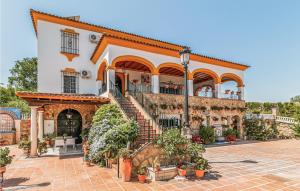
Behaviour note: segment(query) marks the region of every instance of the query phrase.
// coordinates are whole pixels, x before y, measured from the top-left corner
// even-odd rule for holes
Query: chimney
[[[76,21],[80,21],[80,16],[70,16],[68,17],[64,17],[67,19],[73,20]]]

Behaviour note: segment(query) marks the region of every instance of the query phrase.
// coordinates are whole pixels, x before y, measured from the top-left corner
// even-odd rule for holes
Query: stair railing
[[[110,82],[110,86],[109,90],[112,95],[116,98],[115,100],[117,101],[120,106],[120,107],[123,112],[127,117],[127,118],[135,120],[139,127],[138,120],[138,112],[136,112],[132,110],[125,110],[124,108],[124,104],[127,102],[129,102],[123,95],[122,93],[115,84],[111,81]],[[148,136],[147,142],[150,143],[151,141],[150,136],[151,138],[151,131],[150,133],[151,127],[151,120],[145,120],[144,118],[144,124],[143,126],[148,128],[147,131]],[[132,115],[128,115],[131,113],[132,113]],[[153,120],[152,122],[152,127],[153,125]],[[148,123],[147,127],[146,124],[146,123]],[[134,143],[133,143],[134,145],[136,144]],[[145,130],[144,128],[143,130]],[[140,127],[139,128],[140,130]]]

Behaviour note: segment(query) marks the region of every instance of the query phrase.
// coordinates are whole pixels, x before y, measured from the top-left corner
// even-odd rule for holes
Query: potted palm
[[[9,153],[10,151],[8,147],[4,148],[0,148],[0,174],[1,174],[5,173],[6,169],[6,165],[10,164],[12,160],[13,157],[8,155],[10,154]]]
[[[196,162],[196,164],[194,168],[195,168],[195,171],[196,177],[200,178],[204,177],[205,171],[205,170],[209,168],[208,162],[207,160],[203,158],[199,158]]]
[[[184,176],[182,177],[186,176],[187,171],[185,170],[187,170],[187,166],[185,165],[180,165],[178,168],[178,172],[179,176]]]
[[[143,166],[139,168],[137,172],[138,176],[138,179],[140,183],[145,183],[146,179],[147,170],[146,166]]]
[[[125,182],[129,182],[131,178],[132,164],[131,155],[130,157],[131,152],[130,150],[126,148],[121,148],[123,149],[120,149],[118,153],[121,159],[121,166],[122,180]]]

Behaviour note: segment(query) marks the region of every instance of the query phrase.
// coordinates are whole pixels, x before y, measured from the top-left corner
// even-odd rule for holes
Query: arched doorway
[[[82,118],[79,112],[73,109],[66,109],[59,113],[57,120],[57,136],[62,136],[66,134],[67,136],[71,136],[75,138],[77,138],[76,141],[76,143],[81,143],[82,141],[80,134],[82,130]]]
[[[200,68],[201,69],[197,69],[192,73],[193,77],[193,81],[194,89],[196,90],[194,93],[195,96],[208,97],[214,97],[218,96],[216,94],[215,85],[219,83],[220,80],[219,79],[218,75],[214,72],[208,69]]]

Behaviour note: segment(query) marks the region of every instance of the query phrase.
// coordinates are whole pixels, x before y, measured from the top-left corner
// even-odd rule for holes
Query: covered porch
[[[82,150],[79,146],[82,141],[80,134],[84,128],[88,128],[91,126],[92,118],[98,107],[105,103],[109,103],[110,99],[92,95],[66,94],[43,93],[33,92],[17,92],[16,95],[27,101],[31,109],[30,116],[30,135],[29,140],[31,141],[30,156],[36,156],[37,152],[38,140],[42,140],[48,137],[52,137],[53,143],[52,147],[48,149],[50,154],[72,152]],[[78,150],[76,151],[77,146]]]
[[[129,92],[138,92],[158,94],[165,94],[184,95],[184,71],[183,66],[177,63],[163,63],[158,65],[157,67],[149,61],[143,58],[135,56],[120,56],[113,61],[111,65],[110,65],[105,61],[100,64],[97,79],[97,87],[99,91],[99,95],[104,95],[113,83],[120,91],[124,95]],[[204,68],[196,68],[196,69],[188,71],[188,95],[192,96],[212,98],[218,98],[240,100],[244,100],[244,85],[242,79],[238,76],[232,73],[223,73],[219,75],[212,70]]]

